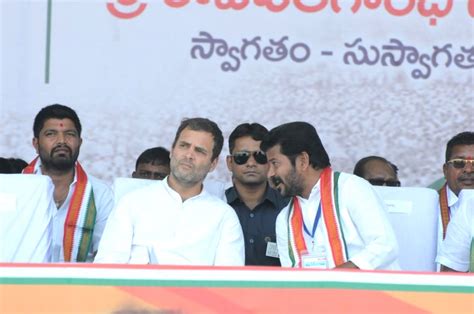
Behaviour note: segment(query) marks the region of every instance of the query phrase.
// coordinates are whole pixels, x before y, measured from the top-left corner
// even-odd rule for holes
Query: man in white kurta
[[[262,142],[261,149],[265,151],[270,165],[268,176],[271,183],[284,196],[293,197],[288,206],[282,210],[277,218],[276,229],[278,250],[282,266],[286,267],[323,268],[355,268],[371,270],[375,269],[398,270],[398,245],[383,204],[369,183],[363,179],[350,174],[334,172],[331,168],[329,158],[314,127],[307,122],[294,122],[281,125],[271,130]]]
[[[438,251],[439,253],[441,243],[445,237],[450,220],[454,218],[457,214],[460,206],[459,195],[462,190],[470,190],[474,189],[474,132],[465,131],[458,134],[449,140],[446,146],[445,158],[445,162],[443,166],[443,170],[446,182],[439,191],[439,213],[438,236]]]
[[[193,118],[183,120],[176,134],[170,155],[170,174],[167,178],[123,196],[116,206],[106,227],[95,262],[102,263],[126,263],[182,265],[222,265],[235,266],[244,265],[244,246],[243,235],[238,218],[232,208],[219,198],[208,193],[202,186],[207,173],[215,169],[223,143],[222,132],[214,122],[204,118]]]
[[[54,186],[53,197],[57,210],[54,214],[52,224],[52,262],[92,262],[108,217],[113,207],[113,195],[111,190],[105,183],[90,175],[83,169],[78,160],[82,140],[81,136],[82,128],[79,118],[72,108],[58,104],[54,104],[41,109],[36,116],[33,127],[34,135],[32,143],[38,155],[22,172],[26,174],[46,175],[50,177]]]
[[[133,263],[144,264],[153,263],[175,265],[243,265],[243,248],[242,231],[237,217],[232,208],[216,197],[204,190],[199,194],[188,199],[183,202],[180,195],[168,185],[168,178],[125,195],[120,201],[110,218],[101,242],[98,254],[95,261],[105,263]]]
[[[400,270],[397,260],[397,243],[385,212],[383,204],[368,182],[351,174],[341,173],[339,180],[339,196],[340,216],[348,253],[349,260],[360,268],[369,270],[376,269]],[[291,267],[288,249],[288,212],[290,207],[286,206],[277,218],[276,229],[278,249],[282,266]],[[309,198],[297,196],[300,201],[304,220],[310,231],[314,226],[310,223],[315,221],[316,212],[321,199],[320,194],[320,180],[311,190]],[[324,224],[320,222],[316,229],[314,242],[325,246],[329,246]],[[313,239],[305,232],[304,234],[308,249],[311,249]],[[328,258],[328,269],[336,266]]]
[[[459,201],[460,205],[457,213],[449,223],[445,239],[442,243],[439,250],[436,261],[448,268],[443,270],[453,270],[461,272],[465,272],[469,270],[473,271],[474,267],[474,251],[473,247],[474,231],[474,190],[461,190],[459,197]]]

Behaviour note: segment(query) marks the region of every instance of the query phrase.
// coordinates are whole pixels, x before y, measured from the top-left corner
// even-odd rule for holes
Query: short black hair
[[[222,132],[216,123],[206,118],[202,118],[196,117],[198,118],[190,118],[182,120],[182,121],[176,133],[173,143],[172,147],[174,148],[179,137],[181,133],[185,128],[189,128],[190,130],[197,131],[204,131],[210,133],[213,137],[214,142],[212,155],[211,160],[214,161],[219,155],[222,149],[223,145],[223,137]]]
[[[365,165],[369,162],[373,160],[376,160],[384,162],[388,164],[393,170],[396,176],[398,176],[398,168],[397,166],[386,159],[382,157],[373,155],[374,156],[368,156],[361,159],[356,163],[355,168],[354,166],[353,174],[363,178],[365,177]]]
[[[232,153],[235,147],[235,141],[239,138],[249,136],[256,141],[262,141],[264,137],[269,131],[262,125],[258,123],[244,123],[237,126],[232,132],[229,137],[228,143],[229,147],[229,153]]]
[[[451,158],[452,153],[454,146],[461,145],[474,145],[474,132],[469,131],[465,131],[460,133],[456,135],[448,141],[446,149],[445,160],[445,162],[449,161]]]
[[[43,108],[39,111],[35,118],[33,127],[34,137],[39,138],[40,132],[44,126],[46,120],[51,119],[68,119],[72,120],[80,137],[81,135],[82,127],[78,116],[75,111],[71,108],[63,105],[58,104],[54,104]]]
[[[170,164],[170,156],[169,158],[170,153],[166,148],[162,147],[155,147],[147,149],[140,154],[136,162],[135,169],[137,169],[139,164],[146,164],[150,163],[154,165],[160,165],[169,166]]]
[[[266,152],[273,146],[280,145],[282,154],[286,155],[290,160],[294,167],[296,158],[300,153],[305,152],[309,155],[309,161],[313,168],[318,169],[322,169],[330,166],[330,159],[324,147],[314,126],[306,122],[299,121],[283,124],[274,128],[265,136],[261,144],[261,149]]]

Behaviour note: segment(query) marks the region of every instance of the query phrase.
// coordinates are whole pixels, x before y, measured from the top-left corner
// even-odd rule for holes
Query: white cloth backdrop
[[[358,159],[370,154],[385,156],[399,166],[402,185],[427,185],[442,175],[443,154],[447,140],[460,131],[474,128],[474,0],[315,1],[311,0],[249,1],[109,0],[80,1],[58,0],[1,0],[1,53],[0,156],[15,156],[30,160],[35,154],[31,144],[33,119],[39,109],[51,103],[62,103],[75,108],[82,120],[84,141],[80,157],[87,171],[112,183],[114,177],[129,176],[139,153],[149,147],[159,145],[169,147],[180,120],[185,117],[204,116],[215,120],[221,127],[226,138],[238,123],[258,121],[269,128],[285,122],[304,119],[316,126],[331,157],[334,168],[350,172]],[[228,181],[229,175],[223,159],[228,150],[226,144],[219,166],[211,177]],[[210,46],[203,31],[215,40],[212,56],[205,58]],[[256,60],[256,46],[243,47],[244,40],[258,44],[261,50]],[[363,49],[369,52],[364,61]],[[48,20],[51,26],[48,40]]]

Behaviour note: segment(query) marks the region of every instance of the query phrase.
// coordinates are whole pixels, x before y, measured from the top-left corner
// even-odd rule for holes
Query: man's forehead
[[[58,128],[56,127],[64,128],[73,129],[77,131],[75,124],[71,119],[67,118],[60,119],[58,118],[50,118],[44,121],[43,129],[50,128]]]
[[[185,128],[180,134],[179,138],[178,138],[177,142],[183,142],[189,144],[193,144],[199,147],[200,146],[204,148],[208,148],[204,146],[206,146],[210,145],[212,149],[213,141],[213,137],[211,133],[205,131],[199,130],[194,130],[187,128]]]
[[[450,158],[462,157],[465,158],[469,157],[474,158],[474,144],[470,145],[457,145],[453,146],[453,147]]]
[[[280,144],[276,144],[278,145],[273,146],[266,151],[266,155],[270,158],[282,158],[283,156],[287,157],[281,152],[281,146]]]

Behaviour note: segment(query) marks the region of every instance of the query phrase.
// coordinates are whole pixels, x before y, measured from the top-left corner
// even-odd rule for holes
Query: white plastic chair
[[[407,271],[423,271],[427,272],[436,271],[436,265],[435,260],[437,251],[438,227],[439,220],[438,209],[438,196],[437,192],[429,188],[407,187],[385,187],[373,186],[384,202],[387,210],[389,220],[394,230],[399,246],[399,260],[402,270]]]
[[[49,176],[22,174],[0,174],[0,262],[20,262],[25,263],[32,262],[39,263],[51,261],[52,237],[52,220],[56,209],[53,198],[54,186]]]

